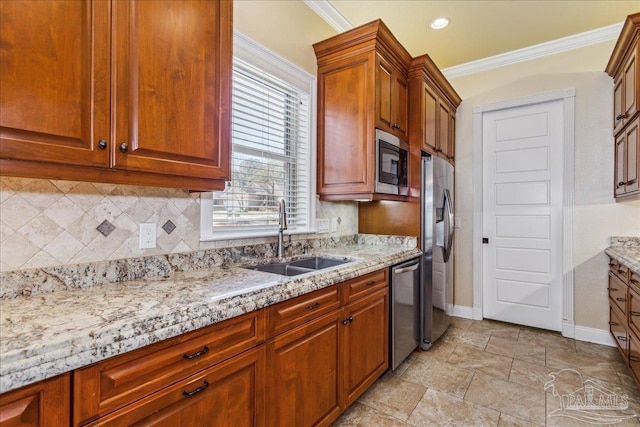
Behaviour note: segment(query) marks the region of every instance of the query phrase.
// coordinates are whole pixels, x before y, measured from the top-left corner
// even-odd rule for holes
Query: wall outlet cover
[[[328,219],[316,219],[316,232],[319,233],[329,233],[330,227],[330,220]]]
[[[156,223],[141,223],[139,233],[139,248],[141,249],[156,248]]]
[[[331,218],[331,228],[330,226],[331,232],[336,232],[337,230],[338,223],[338,219],[336,218]]]

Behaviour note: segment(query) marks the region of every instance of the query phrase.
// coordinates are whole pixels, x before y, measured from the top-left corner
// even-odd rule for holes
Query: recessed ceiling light
[[[433,21],[430,25],[431,28],[437,30],[445,28],[449,23],[451,21],[447,18],[441,17],[443,18],[438,18]]]

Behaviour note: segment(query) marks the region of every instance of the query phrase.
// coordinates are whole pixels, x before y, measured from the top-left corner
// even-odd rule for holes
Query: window
[[[202,217],[201,238],[205,240],[273,235],[278,228],[277,201],[281,198],[285,199],[287,210],[288,232],[309,232],[313,219],[312,180],[313,176],[310,155],[312,145],[312,120],[311,111],[314,77],[236,33],[234,37],[234,55],[232,85],[232,164],[231,181],[227,182],[224,191],[209,193],[202,196]]]

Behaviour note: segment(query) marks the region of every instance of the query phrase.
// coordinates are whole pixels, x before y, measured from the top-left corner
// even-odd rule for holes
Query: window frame
[[[306,227],[287,230],[284,234],[302,234],[315,232],[316,189],[316,164],[315,160],[316,146],[316,108],[317,96],[316,77],[237,31],[234,30],[233,56],[251,64],[280,79],[308,93],[309,97],[308,155],[306,160],[309,173],[308,186],[305,193],[307,204]],[[239,229],[235,227],[213,229],[213,192],[201,193],[201,204],[200,241],[210,241],[274,236],[277,232],[277,226],[249,227],[245,229]]]

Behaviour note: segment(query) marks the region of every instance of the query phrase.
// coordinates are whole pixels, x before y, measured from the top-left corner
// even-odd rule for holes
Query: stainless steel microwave
[[[408,144],[395,136],[382,130],[376,129],[375,137],[376,141],[375,147],[376,149],[375,192],[380,193],[400,195],[408,195],[408,171],[409,151]]]

